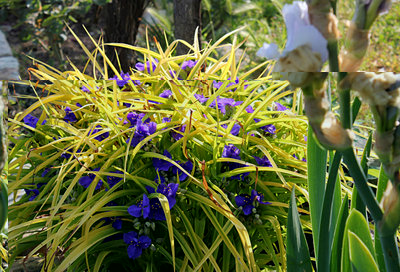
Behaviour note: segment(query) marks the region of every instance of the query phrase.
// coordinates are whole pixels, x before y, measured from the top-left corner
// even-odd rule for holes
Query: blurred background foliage
[[[20,74],[22,79],[28,79],[26,69],[31,66],[32,61],[22,55],[24,54],[37,58],[57,68],[69,69],[67,58],[71,59],[78,67],[84,67],[85,63],[82,52],[73,37],[68,31],[65,22],[73,29],[84,42],[87,35],[81,26],[84,25],[93,37],[98,38],[105,33],[106,19],[106,5],[112,0],[0,0],[0,29],[6,32],[7,37],[21,64]],[[201,0],[202,42],[216,41],[225,34],[242,26],[248,26],[240,32],[238,38],[248,40],[238,51],[238,55],[242,55],[244,48],[246,57],[242,69],[253,66],[263,60],[254,55],[264,42],[276,42],[280,47],[284,47],[286,30],[280,11],[283,5],[292,1],[278,0]],[[388,15],[379,17],[372,30],[370,50],[361,69],[371,71],[399,71],[399,59],[395,53],[400,49],[399,35],[400,29],[400,2],[395,1]],[[147,31],[150,38],[149,45],[154,47],[154,36],[163,48],[174,40],[174,9],[173,0],[151,0],[143,14],[136,41],[137,46],[146,46],[145,36]],[[346,35],[346,21],[351,19],[355,4],[350,0],[339,1],[338,8],[338,15],[342,37]],[[222,48],[218,51],[222,54],[226,51]]]

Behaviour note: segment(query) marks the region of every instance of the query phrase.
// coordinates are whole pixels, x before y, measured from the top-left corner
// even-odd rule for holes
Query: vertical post
[[[105,32],[105,42],[124,43],[134,45],[136,41],[136,38],[143,13],[149,2],[149,0],[138,0],[134,1],[130,0],[113,0],[112,2],[106,5],[105,10],[106,21]],[[107,56],[119,71],[119,67],[115,52],[117,52],[122,71],[128,72],[130,67],[134,66],[133,52],[134,51],[119,47],[113,48],[115,47],[106,46],[106,52]]]
[[[201,0],[174,0],[174,21],[175,29],[174,31],[175,39],[181,39],[186,41],[190,44],[194,44],[194,37],[196,28],[199,27],[198,38],[200,43],[201,39]],[[182,44],[178,44],[177,51],[176,49],[177,55],[183,55],[190,51],[188,47]]]

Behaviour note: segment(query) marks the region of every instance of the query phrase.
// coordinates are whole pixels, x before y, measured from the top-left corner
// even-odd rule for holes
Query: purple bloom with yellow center
[[[74,113],[72,111],[70,107],[66,107],[65,110],[65,114],[64,121],[67,121],[65,122],[70,123],[77,122],[78,120]]]
[[[254,111],[253,107],[250,105],[244,109],[247,111],[245,112],[249,113],[253,113]]]
[[[139,217],[143,216],[143,218],[147,219],[150,213],[150,201],[146,194],[143,194],[143,199],[138,202],[137,205],[131,205],[128,209],[128,213],[133,216],[138,218]]]
[[[140,142],[146,138],[146,137],[151,135],[155,133],[156,131],[157,124],[154,122],[143,123],[142,120],[138,120],[138,123],[137,123],[135,132],[133,137],[132,140],[129,137],[126,142],[127,143],[129,143],[130,141],[131,146],[135,146]]]
[[[272,204],[269,202],[263,202],[263,200],[264,196],[260,193],[259,194],[256,190],[252,190],[251,195],[245,194],[241,194],[235,197],[235,201],[238,206],[241,207],[245,215],[247,215],[251,214],[253,209],[255,208],[254,204],[254,200],[260,203],[265,205],[268,204]]]
[[[138,122],[142,120],[145,115],[145,113],[140,113],[130,112],[127,114],[127,118],[130,123],[131,123],[130,127],[132,127],[136,126]]]
[[[26,114],[28,115],[24,117],[23,120],[24,123],[34,128],[36,128],[37,124],[39,119],[34,116],[30,114]],[[48,120],[44,120],[41,125],[44,125],[47,121]]]
[[[127,250],[129,258],[134,259],[135,259],[141,256],[142,254],[143,249],[144,249],[148,248],[151,244],[151,240],[148,236],[142,235],[144,236],[139,236],[135,231],[131,231],[123,234],[123,241],[128,245],[128,249]]]
[[[273,167],[272,166],[272,165],[268,158],[265,156],[261,157],[263,158],[256,157],[258,156],[253,156],[259,166]]]
[[[239,160],[241,160],[240,155],[240,151],[237,147],[232,144],[228,144],[230,145],[225,146],[222,154],[222,157],[227,158],[231,158]],[[243,165],[239,163],[232,162],[228,162],[229,169],[232,170],[243,167]],[[245,173],[242,173],[237,175],[231,176],[231,179],[237,179],[242,180],[244,177],[249,175],[249,172]]]
[[[92,173],[89,174],[89,175],[82,177],[79,180],[79,184],[85,188],[88,188],[94,180],[96,177],[96,175]],[[96,185],[95,190],[96,190],[100,189],[103,184],[103,182],[100,178],[98,182]],[[100,169],[101,168],[96,168],[92,171],[99,171]]]
[[[157,220],[166,220],[164,212],[160,202],[158,198],[149,199],[146,194],[143,194],[143,200],[139,201],[137,205],[133,205],[128,208],[128,213],[135,217],[139,217],[143,216],[143,218],[147,218]],[[148,193],[159,193],[165,195],[168,200],[170,210],[176,203],[176,199],[175,199],[179,184],[175,183],[171,183],[167,185],[164,183],[160,183],[156,190],[152,187],[146,186]]]

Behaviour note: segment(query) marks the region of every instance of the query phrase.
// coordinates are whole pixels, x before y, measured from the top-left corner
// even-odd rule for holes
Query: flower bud
[[[281,56],[278,61],[274,68],[274,72],[316,72],[322,69],[323,62],[321,56],[319,52],[312,51],[311,45],[305,44],[300,46],[289,52],[285,56]]]
[[[353,90],[357,91],[360,96],[362,100],[370,105],[383,106],[395,103],[399,100],[398,95],[399,93],[397,89],[393,91],[389,92],[385,91],[388,89],[394,84],[396,83],[397,77],[393,73],[389,72],[384,73],[364,72],[359,72],[357,73],[350,73],[345,79],[345,81],[349,82]]]
[[[384,212],[382,223],[382,230],[393,233],[395,232],[400,224],[400,208],[399,187],[397,184],[397,188],[392,186],[392,182],[388,182],[386,190],[381,201],[380,205]]]
[[[369,30],[362,29],[358,28],[355,23],[351,22],[348,31],[346,41],[347,41],[346,46],[346,50],[342,50],[339,56],[340,71],[345,72],[357,72],[362,63],[363,58],[367,51],[369,45],[370,35]]]

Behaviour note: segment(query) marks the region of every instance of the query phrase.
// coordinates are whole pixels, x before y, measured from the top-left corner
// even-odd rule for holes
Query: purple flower
[[[249,113],[253,113],[254,111],[253,107],[250,105],[244,109],[247,111],[245,112]]]
[[[99,141],[103,141],[105,139],[109,137],[109,132],[104,132],[99,135],[93,138]],[[102,127],[99,125],[97,125],[96,128],[90,130],[88,134],[88,136],[95,134],[97,134],[97,133],[102,131]]]
[[[41,175],[41,177],[45,177],[50,171],[52,169],[48,168],[45,168]]]
[[[39,190],[37,189],[24,189],[24,190],[27,195],[31,195],[30,196],[28,200],[29,201],[33,201],[39,194]]]
[[[130,127],[132,127],[136,126],[138,122],[142,120],[145,115],[145,113],[139,113],[139,114],[134,112],[130,112],[127,114],[127,118],[131,124]]]
[[[272,166],[272,165],[268,158],[265,156],[264,156],[261,158],[254,156],[253,156],[259,166],[273,167]]]
[[[76,103],[76,106],[81,108],[83,106],[79,103]]]
[[[254,190],[252,190],[251,195],[246,194],[242,194],[235,197],[235,201],[238,206],[242,208],[245,215],[248,215],[252,213],[253,208],[256,208],[253,206],[253,202],[256,201],[260,203],[261,204],[272,204],[269,202],[264,202],[262,201],[264,197],[262,194]]]
[[[184,133],[186,128],[186,124],[182,125],[181,125],[177,131],[182,132],[180,133],[177,132],[174,131],[176,130],[171,130],[171,135],[176,141],[180,140],[183,136],[181,133],[182,133],[183,133]]]
[[[296,159],[298,160],[299,159],[295,154],[291,155]],[[304,162],[306,162],[308,161],[304,158],[302,158],[303,163]]]
[[[87,176],[81,177],[79,180],[79,184],[85,188],[88,188],[91,184],[95,178],[96,176],[96,175],[92,173]],[[98,182],[96,185],[95,190],[96,190],[100,189],[103,183],[103,182],[100,178]],[[92,171],[99,171],[100,168],[96,168]]]
[[[216,98],[217,102],[218,108],[224,115],[226,112],[226,106],[233,107],[241,104],[244,101],[241,101],[235,102],[235,100],[231,98],[223,98],[219,96]],[[216,104],[215,99],[209,106],[212,108],[216,108]]]
[[[165,117],[162,119],[162,123],[167,123],[171,122],[171,118],[167,117]]]
[[[174,175],[178,175],[179,179],[179,181],[183,181],[189,176],[180,169],[174,165],[173,164],[172,173],[173,171]],[[193,167],[193,165],[191,161],[187,161],[186,163],[182,164],[180,164],[184,170],[185,169],[189,174],[192,171]],[[178,163],[180,162],[178,161],[177,161]]]
[[[232,128],[232,129],[230,133],[235,136],[237,136],[239,133],[241,128],[239,124],[235,123]],[[224,128],[227,129],[228,125],[229,124],[224,124],[220,126]]]
[[[204,95],[196,94],[194,94],[194,96],[199,102],[203,104],[204,103],[209,99],[207,98],[205,98]]]
[[[133,137],[131,141],[128,137],[126,143],[131,143],[131,146],[135,146],[140,142],[146,138],[146,137],[151,135],[155,133],[156,131],[156,126],[157,126],[155,122],[142,123],[142,120],[138,120],[138,123],[137,123],[135,132]]]
[[[117,85],[120,87],[122,87],[126,84],[127,84],[129,80],[131,80],[129,73],[124,73],[122,71],[120,75],[122,79],[118,79],[120,78],[116,75],[113,77],[108,79],[111,80],[115,80],[117,81]]]
[[[239,155],[240,154],[240,150],[235,146],[232,144],[228,144],[230,145],[225,146],[222,155],[222,157],[227,158],[232,158],[240,160],[241,159]]]
[[[171,210],[176,203],[176,195],[179,185],[178,183],[171,183],[167,185],[164,183],[162,183],[158,185],[157,189],[156,191],[153,187],[147,186],[146,187],[149,193],[159,193],[164,195],[168,199],[169,207]],[[151,212],[152,206],[150,209],[150,214]],[[161,220],[165,220],[165,216],[164,215],[164,219]],[[154,198],[157,200],[159,199]],[[150,217],[151,219],[151,214]]]
[[[107,176],[107,182],[110,188],[110,189],[122,180],[122,178],[114,176]],[[111,172],[110,173],[120,174],[124,174],[120,171],[113,171]],[[106,188],[106,192],[108,189],[109,188]]]
[[[122,220],[119,218],[117,217],[113,220],[111,221],[113,221],[112,226],[113,228],[117,230],[121,230],[122,228]]]
[[[166,183],[166,180],[164,176],[158,174],[155,178],[154,181],[159,184],[162,183]]]
[[[72,111],[70,107],[66,107],[65,110],[66,116],[65,114],[64,121],[67,121],[65,122],[70,123],[77,122],[78,120],[74,113]]]
[[[23,122],[28,125],[34,128],[36,128],[37,124],[37,123],[39,119],[34,116],[30,114],[28,114],[23,118]],[[41,125],[44,125],[47,121],[48,120],[44,120]]]
[[[81,89],[83,92],[90,93],[91,92],[86,86],[82,86]]]
[[[150,71],[150,62],[148,61],[147,60],[146,65],[140,62],[138,62],[135,66],[136,69],[142,72],[144,71],[147,66],[147,71],[150,75],[150,73],[155,71],[158,61],[155,59],[154,59],[151,66],[152,66],[152,71]]]
[[[239,160],[241,159],[239,155],[240,154],[240,150],[235,146],[232,144],[228,144],[230,145],[225,146],[222,155],[222,157],[229,158],[231,158]],[[243,165],[239,163],[229,162],[228,163],[229,169],[232,170],[243,167]],[[230,177],[233,179],[237,179],[241,180],[242,179],[246,176],[249,175],[249,172],[245,173],[243,173],[236,175]]]
[[[139,217],[144,216],[142,217],[146,219],[149,215],[150,213],[150,201],[146,194],[143,194],[143,200],[139,201],[137,205],[133,205],[128,208],[128,213],[133,216],[138,218]]]
[[[261,126],[260,129],[270,134],[275,134],[276,132],[276,127],[272,124],[267,124],[269,125]],[[253,120],[257,123],[261,121],[261,119],[256,118]]]
[[[62,153],[60,157],[62,158],[69,159],[71,157],[72,151],[73,148],[69,148],[71,149],[66,150]],[[78,149],[76,152],[76,154],[79,153],[81,153],[81,149]]]
[[[157,171],[168,171],[173,164],[163,159],[153,158],[153,165]],[[171,154],[166,150],[165,149],[163,155],[169,158],[170,159],[172,159]]]
[[[172,95],[172,91],[168,89],[166,90],[164,90],[159,96],[159,97],[166,98],[170,98]]]
[[[128,249],[127,250],[129,258],[134,259],[135,259],[141,256],[142,252],[142,250],[148,248],[151,244],[151,239],[147,236],[144,235],[139,237],[139,236],[135,231],[131,231],[127,233],[124,233],[123,237],[123,241],[128,245]]]
[[[288,110],[288,108],[277,102],[275,102],[276,107],[278,111],[283,111]]]
[[[197,61],[187,60],[189,61],[184,61],[181,66],[182,70],[187,70],[188,68],[191,69],[197,64]]]
[[[223,82],[222,81],[218,82],[214,80],[213,83],[213,87],[217,89],[218,89],[222,86]]]

